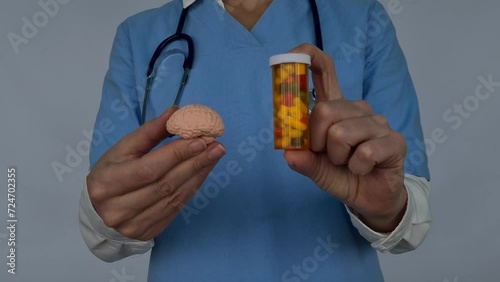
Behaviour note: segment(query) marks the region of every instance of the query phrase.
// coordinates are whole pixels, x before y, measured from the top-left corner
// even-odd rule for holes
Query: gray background
[[[41,9],[36,1],[19,1],[7,0],[0,3],[0,107],[1,119],[0,226],[6,225],[6,170],[10,165],[18,168],[17,212],[19,220],[17,232],[18,253],[17,276],[6,275],[7,248],[4,227],[0,229],[0,281],[145,281],[148,256],[136,256],[114,264],[103,263],[91,255],[80,237],[77,218],[78,198],[88,166],[86,157],[59,181],[50,164],[55,161],[65,163],[66,147],[76,148],[78,143],[87,140],[81,130],[92,130],[112,41],[117,25],[128,16],[147,8],[159,6],[165,2],[157,0],[140,1],[122,0],[94,1],[69,1],[25,44],[20,45],[17,55],[7,37],[8,32],[21,33],[22,17],[30,18]],[[434,129],[442,128],[448,139],[430,151],[433,226],[426,240],[418,250],[404,255],[381,255],[381,262],[387,282],[500,281],[500,210],[498,206],[500,180],[498,169],[500,150],[498,144],[499,130],[500,87],[464,119],[456,129],[443,119],[443,113],[474,95],[479,76],[492,75],[494,81],[500,81],[500,19],[500,2],[496,0],[462,1],[442,0],[438,1],[384,0],[384,4],[399,2],[399,8],[391,13],[419,94],[424,132],[429,139]]]

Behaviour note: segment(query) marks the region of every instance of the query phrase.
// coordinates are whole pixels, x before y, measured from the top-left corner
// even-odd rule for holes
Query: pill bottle
[[[272,70],[273,92],[274,143],[275,150],[290,149],[309,149],[309,98],[308,89],[309,76],[308,68],[311,63],[311,59],[309,55],[296,53],[290,53],[272,56],[269,61]]]

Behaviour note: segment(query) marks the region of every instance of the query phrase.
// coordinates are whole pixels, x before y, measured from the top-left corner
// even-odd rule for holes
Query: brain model
[[[167,131],[180,137],[186,139],[191,139],[201,137],[207,144],[213,142],[215,138],[221,136],[224,130],[224,126],[221,117],[212,109],[206,106],[200,105],[188,105],[176,111],[169,119],[166,124]]]

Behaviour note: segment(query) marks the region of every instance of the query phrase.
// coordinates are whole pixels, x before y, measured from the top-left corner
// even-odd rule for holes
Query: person
[[[80,224],[83,237],[90,250],[103,261],[110,262],[152,250],[147,281],[384,281],[376,251],[402,253],[415,249],[424,239],[430,227],[428,171],[419,113],[418,102],[405,59],[395,35],[395,30],[384,8],[374,0],[317,0],[325,50],[314,47],[315,37],[311,6],[307,0],[174,0],[164,5],[130,17],[118,27],[111,54],[96,122],[90,158],[90,169],[80,201]],[[310,54],[312,79],[317,97],[310,117],[311,135],[310,150],[273,150],[272,85],[268,57],[285,52]],[[185,42],[174,42],[160,58],[148,105],[145,125],[140,124],[145,92],[147,65],[158,44],[175,32],[182,9],[190,6],[183,31],[194,39],[195,60],[180,105],[201,104],[211,107],[220,114],[225,124],[224,135],[208,146],[202,139],[187,140],[171,137],[164,125],[177,108],[172,106],[182,73],[184,58],[179,50],[186,52]]]

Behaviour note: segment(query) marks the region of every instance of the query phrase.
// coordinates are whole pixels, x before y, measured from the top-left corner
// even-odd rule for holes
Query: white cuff
[[[105,225],[103,221],[97,213],[92,205],[88,194],[87,185],[85,185],[80,197],[80,206],[79,217],[81,234],[90,251],[97,257],[106,262],[113,262],[132,255],[145,253],[151,249],[154,245],[154,240],[142,241],[125,237],[114,229]]]
[[[347,211],[350,216],[353,225],[366,240],[370,242],[372,247],[383,253],[389,251],[395,254],[407,252],[416,249],[424,240],[431,226],[431,218],[429,200],[429,188],[428,181],[424,178],[406,174],[404,183],[408,193],[407,208],[405,213],[399,225],[390,233],[380,233],[372,230],[362,222],[353,210],[346,206]]]

